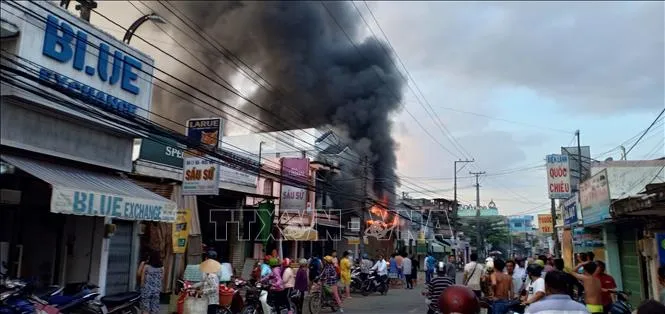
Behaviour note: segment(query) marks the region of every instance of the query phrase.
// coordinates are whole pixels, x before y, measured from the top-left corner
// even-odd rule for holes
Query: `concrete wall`
[[[68,119],[60,115],[26,104],[21,104],[17,101],[3,97],[0,103],[0,143],[4,145],[100,166],[130,172],[132,168],[132,162],[131,158],[133,141],[131,137],[103,131],[99,128],[93,128],[81,122],[75,122],[72,118]]]

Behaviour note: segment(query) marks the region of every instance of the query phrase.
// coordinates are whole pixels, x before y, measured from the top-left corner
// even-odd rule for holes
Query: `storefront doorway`
[[[129,291],[132,278],[131,271],[133,261],[132,256],[132,244],[134,223],[130,221],[115,220],[116,229],[113,236],[110,240],[107,271],[106,294],[111,294]]]

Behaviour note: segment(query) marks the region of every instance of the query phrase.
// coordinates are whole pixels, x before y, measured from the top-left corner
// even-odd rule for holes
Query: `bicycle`
[[[311,314],[318,314],[323,307],[330,307],[333,312],[337,312],[336,302],[333,296],[331,291],[320,283],[318,279],[315,279],[312,284],[309,294],[309,301],[308,305]]]

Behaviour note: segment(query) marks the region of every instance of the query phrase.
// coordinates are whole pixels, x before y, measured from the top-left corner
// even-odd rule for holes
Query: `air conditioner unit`
[[[16,205],[20,204],[21,200],[21,191],[17,190],[5,189],[0,189],[0,204],[15,205]]]

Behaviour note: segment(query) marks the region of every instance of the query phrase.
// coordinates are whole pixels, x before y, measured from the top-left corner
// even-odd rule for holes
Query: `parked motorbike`
[[[633,309],[629,302],[628,303],[628,298],[630,295],[630,293],[625,291],[617,291],[616,294],[617,298],[616,302],[613,303],[610,309],[610,314],[628,314],[632,313]]]
[[[389,289],[388,278],[387,276],[379,276],[375,270],[367,279],[364,283],[363,281],[361,292],[364,297],[374,292],[378,292],[382,294],[382,295],[386,295]]]
[[[111,295],[105,296],[97,300],[92,300],[86,303],[86,305],[82,308],[85,313],[96,314],[138,314],[141,312],[139,307],[140,297],[140,292],[124,292]]]
[[[352,293],[356,292],[361,291],[363,282],[360,269],[359,267],[355,267],[351,269],[351,277],[350,288]]]
[[[246,290],[245,291],[245,305],[240,314],[263,314],[262,304],[260,299],[262,290],[259,285],[257,286],[256,282],[250,282],[245,285]]]

